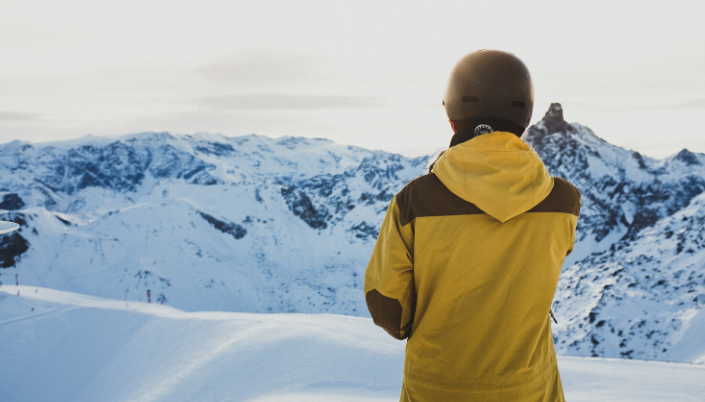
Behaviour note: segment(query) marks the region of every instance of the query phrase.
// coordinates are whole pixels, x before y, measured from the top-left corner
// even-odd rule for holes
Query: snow
[[[607,250],[616,242],[623,237],[626,231],[623,226],[619,226],[598,242],[593,237],[587,237],[583,240],[579,242],[576,241],[573,251],[565,258],[563,266],[563,271],[572,266],[577,262],[582,260],[592,254],[598,254]]]
[[[686,328],[683,332],[678,342],[670,352],[669,357],[675,361],[684,361],[695,356],[701,356],[693,361],[694,363],[705,364],[705,309],[700,309],[694,316],[687,321]],[[698,299],[705,299],[699,294]]]
[[[215,134],[174,135],[167,133],[142,133],[113,138],[88,137],[65,142],[30,144],[17,141],[0,146],[0,218],[22,224],[19,230],[0,239],[0,282],[13,283],[17,273],[21,283],[130,302],[145,301],[148,288],[154,299],[184,311],[221,311],[259,313],[327,313],[369,317],[362,292],[364,272],[389,200],[408,182],[423,173],[427,158],[413,158],[337,144],[329,140],[287,137],[274,139],[261,136],[226,137]],[[705,189],[705,155],[682,152],[661,162],[606,143],[584,125],[561,123],[542,121],[530,129],[528,137],[553,176],[565,177],[580,189],[583,201],[574,250],[566,259],[553,306],[559,323],[553,327],[558,353],[588,356],[619,357],[705,363],[705,353],[697,335],[705,330],[699,315],[705,305],[705,206],[701,194]]]
[[[621,206],[624,216],[625,219],[628,224],[632,223],[637,209],[636,205],[632,202],[631,201],[627,201]]]
[[[355,315],[367,314],[360,291],[364,270],[388,201],[404,184],[422,173],[424,160],[337,144],[329,140],[286,137],[275,139],[253,135],[232,138],[213,134],[177,136],[166,133],[139,133],[112,140],[89,138],[62,143],[24,144],[16,143],[0,146],[0,170],[6,192],[25,204],[5,213],[4,219],[25,221],[15,239],[25,240],[29,251],[6,263],[13,266],[0,272],[0,281],[19,273],[22,283],[123,300],[143,300],[147,289],[177,308],[190,311],[209,310],[252,312],[326,312]]]
[[[0,221],[0,234],[4,234],[9,233],[18,229],[19,229],[20,226],[14,222]]]
[[[705,249],[705,193],[692,198],[690,205],[673,215],[660,220],[652,227],[647,227],[632,239],[626,238],[616,242],[605,252],[591,255],[564,270],[561,275],[554,300],[553,309],[560,322],[553,327],[556,349],[563,354],[592,355],[700,363],[705,363],[705,317],[699,295],[705,292],[705,254],[699,251]]]
[[[367,318],[324,314],[263,314],[216,312],[184,312],[168,306],[106,299],[40,287],[6,285],[0,288],[0,350],[0,399],[11,401],[141,401],[398,401],[405,343],[394,340]],[[700,365],[559,356],[559,363],[567,399],[571,401],[617,400],[622,401],[702,401],[705,394],[705,367]]]

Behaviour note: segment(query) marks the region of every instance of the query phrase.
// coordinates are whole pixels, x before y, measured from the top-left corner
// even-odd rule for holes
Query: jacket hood
[[[433,172],[449,190],[464,200],[473,204],[486,213],[500,221],[504,222],[531,209],[547,197],[553,188],[553,180],[538,155],[516,135],[508,132],[495,132],[483,135],[448,149],[434,165]]]

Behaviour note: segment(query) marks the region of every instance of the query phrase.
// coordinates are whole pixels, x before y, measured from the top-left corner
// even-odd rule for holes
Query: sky
[[[324,137],[342,143],[411,155],[426,155],[446,146],[452,134],[441,101],[452,66],[467,53],[484,48],[510,51],[522,59],[531,71],[535,89],[535,105],[532,123],[541,119],[552,101],[563,104],[566,121],[581,123],[609,142],[661,159],[684,148],[705,153],[705,131],[699,118],[705,117],[705,23],[705,1],[692,1],[382,1],[189,1],[123,0],[119,2],[43,0],[27,1],[1,0],[0,11],[0,143],[17,139],[34,142],[67,139],[88,135],[113,136],[146,131],[167,131],[178,134],[205,132],[234,136],[247,135]]]

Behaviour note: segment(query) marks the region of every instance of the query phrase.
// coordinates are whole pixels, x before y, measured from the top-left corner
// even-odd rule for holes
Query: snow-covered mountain
[[[3,238],[1,262],[6,283],[15,279],[7,274],[18,273],[22,282],[118,299],[145,300],[148,288],[155,300],[188,310],[216,310],[262,312],[331,312],[355,315],[367,313],[361,294],[363,272],[389,199],[407,182],[422,173],[426,158],[413,158],[339,145],[323,139],[283,138],[275,140],[259,136],[228,138],[216,135],[175,136],[164,133],[145,133],[116,139],[88,138],[67,142],[36,144],[13,142],[0,147],[0,207],[9,211],[0,217],[22,224],[21,232]]]
[[[558,353],[583,355],[705,362],[705,219],[705,155],[692,153],[686,150],[663,160],[656,160],[606,143],[585,126],[565,123],[560,105],[553,104],[542,121],[530,128],[527,140],[541,156],[551,173],[568,179],[581,190],[582,204],[575,250],[565,263],[554,302],[554,310],[560,322],[553,329]]]
[[[530,127],[525,139],[539,154],[552,175],[566,178],[580,189],[582,196],[582,205],[576,241],[580,244],[566,262],[566,267],[594,252],[608,250],[614,242],[625,236],[632,239],[643,229],[651,226],[661,218],[672,215],[689,204],[694,197],[705,190],[705,155],[692,153],[685,149],[673,156],[660,161],[610,144],[598,137],[588,128],[576,123],[569,124],[564,120],[561,105],[553,103],[540,123]]]
[[[0,238],[0,281],[12,284],[17,273],[22,283],[117,299],[145,301],[148,288],[153,299],[187,311],[216,310],[251,312],[322,312],[367,316],[362,289],[364,270],[389,200],[410,180],[422,174],[429,157],[412,158],[337,144],[323,139],[286,138],[274,139],[255,135],[233,138],[207,134],[177,136],[166,133],[144,133],[113,139],[88,137],[66,142],[31,144],[16,141],[0,147],[0,218],[21,223],[21,232]],[[704,328],[705,274],[699,244],[704,219],[705,155],[685,151],[664,160],[657,160],[608,144],[583,125],[565,123],[560,105],[554,103],[541,121],[530,129],[525,138],[538,152],[553,175],[565,177],[582,190],[583,202],[575,249],[566,262],[554,307],[559,323],[554,329],[558,351],[569,354],[662,359],[705,362],[705,350],[693,328]]]

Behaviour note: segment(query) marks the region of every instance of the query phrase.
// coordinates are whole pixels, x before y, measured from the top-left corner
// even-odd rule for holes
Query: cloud
[[[698,98],[694,99],[692,99],[681,101],[679,107],[677,108],[686,108],[705,109],[705,98]]]
[[[692,98],[688,99],[674,100],[667,103],[659,103],[655,102],[649,103],[644,103],[635,105],[625,101],[619,104],[610,103],[597,105],[593,110],[606,111],[653,111],[655,112],[667,110],[678,110],[701,109],[705,109],[705,98]]]
[[[195,73],[218,85],[217,92],[209,92],[224,94],[195,98],[195,104],[203,108],[215,111],[308,110],[373,107],[382,105],[381,99],[363,94],[353,95],[348,93],[341,96],[330,94],[330,71],[326,72],[326,61],[307,54],[282,53],[271,50],[258,49],[239,52],[231,58],[217,62],[195,69]],[[321,92],[329,95],[296,94],[302,92]]]
[[[679,110],[684,109],[701,109],[705,108],[705,98],[692,98],[690,99],[684,99],[676,101],[666,104],[657,104],[652,106],[640,107],[636,107],[633,109],[656,109],[654,110],[663,109]]]
[[[194,72],[207,79],[221,83],[257,85],[268,84],[287,84],[305,82],[320,75],[316,71],[319,62],[311,56],[300,54],[287,54],[261,50],[242,51],[233,57],[195,69]]]
[[[0,121],[23,121],[38,120],[40,119],[40,115],[32,113],[14,112],[0,111]]]
[[[341,108],[354,108],[380,106],[383,105],[378,98],[370,97],[342,96],[308,95],[274,94],[237,94],[233,95],[214,96],[202,98],[197,101],[199,105],[210,109],[225,110],[242,110],[246,111],[269,110],[307,110]]]

